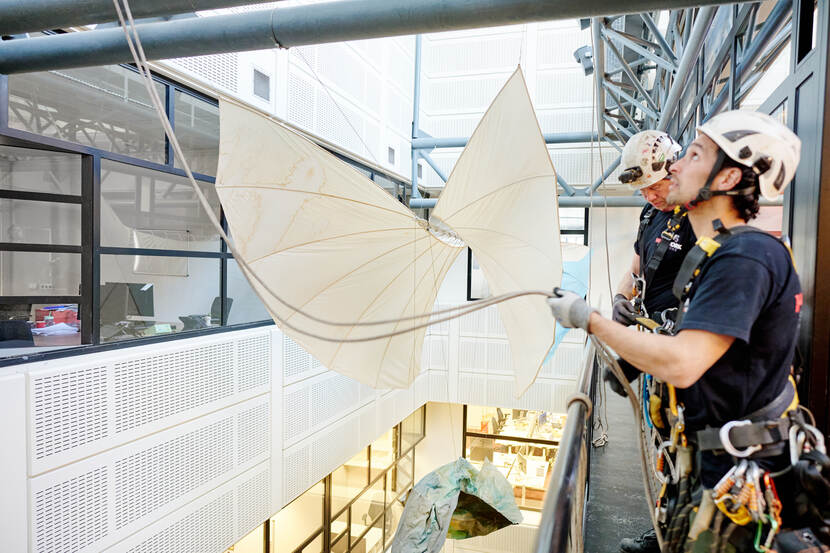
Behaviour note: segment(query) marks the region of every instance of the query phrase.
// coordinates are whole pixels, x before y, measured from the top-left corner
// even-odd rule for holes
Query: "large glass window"
[[[176,135],[191,171],[208,175],[216,175],[219,146],[219,110],[217,106],[208,103],[190,94],[177,90],[174,94],[175,103],[174,120]],[[181,167],[180,161],[175,158],[175,167]]]
[[[129,255],[101,255],[100,323],[101,341],[105,342],[200,329],[221,324],[213,315],[217,311],[214,305],[220,297],[220,260],[207,258]]]
[[[296,499],[265,523],[268,527],[267,541],[263,532],[255,531],[233,546],[228,552],[260,553],[320,553],[324,552],[349,553],[381,553],[389,547],[396,531],[406,499],[414,484],[415,447],[423,438],[422,425],[414,422],[425,420],[425,405],[370,445],[354,455],[350,460]],[[369,467],[375,458],[370,450],[377,449],[384,451],[379,460],[385,468],[369,478]],[[411,449],[401,454],[400,438],[407,433],[410,437]],[[418,427],[418,432],[404,432],[403,426]],[[258,548],[256,539],[267,543]],[[393,452],[389,463],[386,458],[389,451]]]
[[[479,468],[487,458],[503,473],[513,486],[517,503],[521,509],[541,510],[565,421],[565,415],[541,411],[473,406],[464,406],[464,456]]]
[[[236,260],[228,258],[227,265],[227,294],[226,303],[227,311],[224,323],[229,325],[253,322],[272,319],[265,305],[253,289]]]
[[[217,252],[219,248],[219,237],[188,179],[136,166],[102,159],[101,194],[101,246]],[[218,218],[220,206],[213,184],[203,183],[202,190]]]
[[[121,66],[114,65],[12,75],[8,77],[9,99],[9,127],[159,163],[166,163],[166,146],[164,134],[142,79],[136,72]],[[165,97],[164,85],[155,83],[160,99]]]
[[[38,348],[50,348],[80,345],[82,341],[79,307],[81,292],[83,258],[81,237],[83,213],[81,190],[81,156],[20,147],[0,146],[0,358],[30,353]]]

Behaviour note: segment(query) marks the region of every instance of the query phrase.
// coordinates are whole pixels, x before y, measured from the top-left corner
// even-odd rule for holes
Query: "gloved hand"
[[[553,292],[556,297],[550,298],[547,301],[554,317],[563,327],[570,328],[579,328],[588,331],[589,321],[591,313],[596,310],[590,307],[582,297],[571,291],[566,290],[556,287]]]
[[[617,378],[610,369],[606,367],[603,373],[603,379],[607,382],[610,389],[622,397],[626,397],[626,393],[624,388]],[[640,373],[639,369],[638,369],[623,359],[618,359],[618,363],[629,383],[630,383],[638,377]]]
[[[636,317],[640,315],[635,310],[629,299],[624,294],[618,294],[614,296],[612,318],[613,320],[624,325],[629,326],[636,323]]]

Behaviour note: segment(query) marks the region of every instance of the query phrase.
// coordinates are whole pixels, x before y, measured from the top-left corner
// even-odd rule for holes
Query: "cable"
[[[396,324],[404,321],[419,320],[450,312],[455,312],[447,317],[434,320],[396,331],[361,338],[343,339],[324,336],[298,328],[279,316],[273,316],[283,326],[300,334],[324,341],[338,343],[352,343],[365,342],[392,337],[414,331],[437,323],[444,322],[507,300],[528,295],[540,295],[551,298],[553,293],[544,291],[528,291],[514,292],[452,308],[394,319],[362,322],[343,322],[331,321],[312,315],[289,303],[273,291],[270,286],[260,278],[238,252],[234,244],[224,231],[192,173],[153,84],[148,64],[129,5],[129,0],[113,0],[116,11],[130,50],[139,72],[143,78],[151,100],[173,149],[209,219],[214,226],[236,260],[267,293],[282,305],[314,322],[331,326],[370,326]]]
[[[598,356],[612,372],[625,390],[639,427],[643,426],[643,419],[639,403],[636,396],[616,359],[604,343],[593,334],[589,334]],[[646,495],[646,501],[648,505],[648,510],[657,539],[660,550],[665,551],[665,543],[652,504],[652,498],[656,498],[650,474],[648,457],[645,447],[644,440],[638,440],[641,460],[641,469]]]

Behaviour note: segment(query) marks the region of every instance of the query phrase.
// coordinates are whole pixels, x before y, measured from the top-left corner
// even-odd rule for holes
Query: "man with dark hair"
[[[799,161],[800,140],[786,127],[765,114],[737,111],[721,113],[700,127],[698,137],[670,170],[672,183],[667,201],[688,207],[688,216],[699,242],[687,257],[672,289],[681,300],[675,336],[635,332],[600,315],[575,293],[557,290],[557,297],[548,300],[555,318],[564,326],[580,327],[597,336],[631,364],[676,387],[681,423],[676,429],[689,439],[689,459],[694,459],[692,446],[696,447],[700,460],[686,477],[689,490],[699,483],[703,487],[698,516],[711,512],[719,498],[713,490],[734,467],[737,456],[746,460],[733,485],[750,486],[762,475],[765,483],[774,479],[770,473],[789,464],[781,444],[789,429],[789,419],[779,417],[798,403],[788,377],[796,341],[802,299],[799,281],[786,246],[769,234],[744,225],[756,214],[759,193],[770,199],[778,197],[792,179]],[[737,516],[748,508],[737,503],[726,509],[727,523],[712,532],[725,532],[730,520],[740,529],[729,539],[737,551],[754,550],[744,542],[746,530]],[[689,494],[687,512],[676,506],[674,513],[689,512],[696,505]],[[682,519],[676,516],[668,520],[669,534]],[[709,530],[704,518],[694,526]],[[685,541],[687,534],[679,529],[677,539]],[[763,428],[775,428],[775,432],[764,434]],[[772,520],[761,512],[759,521]],[[746,442],[740,449],[734,446],[742,439]],[[775,490],[771,483],[764,488]]]

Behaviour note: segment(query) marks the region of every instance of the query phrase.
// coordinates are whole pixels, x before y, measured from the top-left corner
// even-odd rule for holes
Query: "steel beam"
[[[605,40],[605,42],[617,58],[623,70],[637,90],[649,105],[655,110],[659,109],[657,105],[648,92],[644,89],[637,76],[635,75],[623,56],[611,40]],[[0,72],[2,72],[2,66],[0,66]],[[2,54],[1,49],[0,54]]]
[[[422,39],[421,35],[416,35],[415,40],[414,67],[413,94],[413,116],[411,134],[413,143],[420,134],[420,129],[419,125],[420,117],[421,63],[422,43]],[[413,147],[411,147],[411,196],[415,198],[420,197],[420,192],[417,185],[418,179],[417,175],[419,152]]]
[[[228,52],[264,49],[278,46],[286,48],[305,45],[503,25],[604,15],[610,12],[638,13],[654,9],[668,9],[692,5],[726,3],[722,0],[630,0],[623,4],[612,3],[607,0],[585,0],[581,2],[566,0],[453,0],[343,0],[306,5],[278,6],[270,10],[140,25],[139,33],[148,59],[163,59]],[[132,58],[121,29],[106,29],[0,42],[0,73],[6,74],[130,62]],[[19,5],[29,4],[18,0]]]
[[[118,19],[112,0],[7,0],[0,3],[0,35],[11,35],[36,31],[115,21]],[[252,0],[142,0],[133,2],[130,6],[133,16],[139,18],[166,16],[200,10],[208,10],[250,4]]]
[[[601,18],[593,18],[591,22],[593,56],[594,66],[595,101],[596,109],[594,116],[599,138],[605,138],[605,127],[601,116],[605,111],[605,92],[603,86],[606,77],[605,70],[605,58],[604,45],[601,35],[600,28],[603,24]]]
[[[773,39],[784,24],[792,8],[792,3],[788,0],[780,0],[769,14],[761,29],[749,48],[744,54],[741,61],[736,70],[736,77],[740,83],[752,69],[755,63],[763,53],[766,47]],[[708,120],[712,116],[719,112],[728,98],[728,87],[724,87],[712,104],[704,120]]]
[[[432,158],[427,153],[423,152],[417,152],[416,150],[418,156],[428,163],[430,167],[434,170],[441,180],[446,183],[447,177],[445,173],[440,169]],[[416,174],[417,177],[417,171]]]
[[[659,117],[658,113],[629,94],[617,86],[606,80],[604,83],[605,88],[610,92],[627,100],[634,106],[640,109],[648,116],[652,118],[656,121]]]
[[[682,94],[686,87],[686,82],[697,59],[717,10],[715,7],[706,7],[700,9],[684,51],[670,90],[657,125],[657,130],[664,131],[668,128],[669,124],[678,106]]]
[[[608,166],[600,177],[594,181],[592,185],[582,190],[582,193],[586,196],[591,194],[598,189],[601,185],[621,163],[621,156],[617,156],[614,162],[613,162]]]
[[[665,56],[676,65],[677,63],[677,58],[668,43],[666,39],[661,33],[653,19],[649,13],[643,11],[640,15],[645,24],[654,36]]]
[[[651,61],[669,71],[675,71],[677,68],[676,64],[647,49],[646,47],[633,40],[630,36],[605,26],[602,33],[608,38],[615,38],[624,43],[625,47],[639,54],[643,57]],[[656,43],[652,46],[656,49],[661,49]]]
[[[413,150],[429,150],[437,148],[465,147],[469,139],[468,137],[452,137],[446,138],[424,137],[422,138],[415,138],[411,141]],[[587,132],[571,132],[569,133],[547,133],[543,135],[547,144],[558,144],[581,143],[589,142],[593,140],[597,140],[597,133]]]

